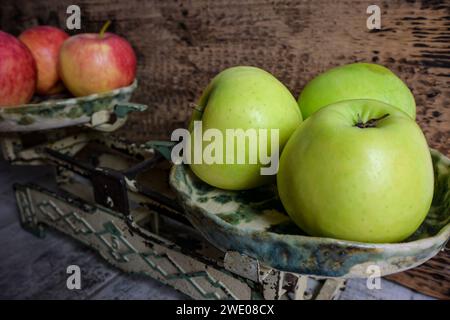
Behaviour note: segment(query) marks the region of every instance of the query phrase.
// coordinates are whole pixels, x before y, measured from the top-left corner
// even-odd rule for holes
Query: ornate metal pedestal
[[[16,135],[3,136],[2,143],[5,156],[12,164],[53,164],[56,168],[57,189],[52,191],[33,184],[18,184],[14,186],[22,224],[25,229],[40,237],[44,236],[46,227],[51,227],[67,234],[94,249],[108,262],[126,272],[144,274],[169,285],[195,299],[335,299],[344,287],[344,279],[323,279],[283,272],[261,264],[257,260],[233,251],[224,252],[209,244],[186,219],[168,185],[168,171],[171,165],[156,150],[145,145],[138,146],[117,140],[104,133],[85,130],[59,139],[68,132],[53,132],[49,134],[33,135],[34,139],[42,142],[25,149],[23,139]]]

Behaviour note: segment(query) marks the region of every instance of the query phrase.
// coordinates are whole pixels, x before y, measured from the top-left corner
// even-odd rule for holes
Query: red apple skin
[[[60,75],[65,85],[72,94],[76,96],[84,96],[96,93],[104,92],[129,85],[133,82],[136,74],[136,56],[131,46],[126,40],[119,36],[111,33],[105,33],[102,38],[99,34],[92,34],[89,33],[73,36],[65,41],[60,52]]]
[[[36,87],[37,73],[35,61],[29,49],[15,37],[7,33],[0,31],[0,107],[14,106],[27,103],[31,100]]]
[[[45,95],[54,94],[62,91],[64,88],[60,79],[58,69],[59,52],[63,42],[70,36],[62,30],[58,28],[50,26],[37,26],[29,29],[20,34],[19,38],[30,50],[36,62],[37,70],[37,82],[36,91],[38,94]]]

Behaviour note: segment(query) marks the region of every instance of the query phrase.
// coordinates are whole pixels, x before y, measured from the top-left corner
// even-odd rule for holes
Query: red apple
[[[28,48],[15,37],[7,33],[0,31],[0,107],[13,106],[23,104],[29,102],[35,91],[37,75],[35,62],[31,53]]]
[[[99,93],[109,91],[121,87],[129,85],[133,82],[136,72],[136,56],[131,46],[126,40],[119,36],[111,33],[104,33],[105,26],[99,34],[91,33],[81,34],[73,36],[65,41],[60,52],[60,75],[65,85],[71,93],[77,96],[84,96],[95,93]]]
[[[62,30],[55,27],[47,26],[37,26],[29,29],[20,34],[19,38],[30,50],[36,62],[37,70],[37,81],[36,92],[43,95],[61,92],[64,88],[59,76],[58,68],[59,53],[62,43],[70,36]]]

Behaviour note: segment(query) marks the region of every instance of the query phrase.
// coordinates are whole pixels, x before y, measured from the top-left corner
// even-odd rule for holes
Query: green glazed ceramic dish
[[[435,174],[435,192],[432,206],[425,221],[413,235],[402,243],[386,244],[372,244],[309,236],[303,233],[290,219],[285,212],[278,198],[275,185],[246,191],[226,191],[212,187],[198,179],[186,165],[173,165],[170,176],[170,183],[184,209],[188,219],[212,244],[225,251],[230,250],[242,253],[257,259],[264,264],[283,271],[322,277],[342,277],[349,278],[370,276],[368,266],[377,265],[382,275],[403,271],[421,264],[435,255],[444,247],[450,236],[450,160],[435,150],[431,150]]]
[[[137,79],[130,86],[119,88],[108,92],[75,98],[45,100],[41,102],[11,107],[0,107],[0,132],[19,132],[43,130],[59,128],[90,123],[93,115],[98,112],[104,110],[109,114],[115,113],[119,117],[125,117],[128,112],[135,111],[142,111],[146,106],[129,103],[132,93],[137,87]]]

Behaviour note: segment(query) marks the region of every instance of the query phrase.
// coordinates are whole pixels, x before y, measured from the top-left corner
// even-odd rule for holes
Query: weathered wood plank
[[[450,299],[450,262],[449,247],[446,248],[447,252],[443,252],[419,267],[400,273],[389,276],[388,279],[401,284],[415,290],[440,299]]]
[[[9,196],[13,195],[13,183],[24,183],[38,179],[44,182],[50,182],[53,171],[53,168],[49,167],[23,166],[14,166],[7,164],[0,170],[0,194]]]
[[[53,177],[53,169],[49,167],[39,167],[13,166],[1,158],[0,159],[0,229],[14,222],[18,222],[18,216],[13,189],[13,183],[23,183],[33,181],[39,181],[40,183],[49,186],[55,183],[52,183]]]
[[[1,264],[0,269],[0,298],[13,299],[168,299],[186,299],[184,295],[156,281],[144,276],[124,274],[108,265],[93,252],[82,245],[59,233],[50,231],[46,239],[37,239],[20,228],[16,222],[0,230],[0,239],[6,248],[0,255]],[[393,296],[404,299],[408,299],[415,294],[402,288],[399,294],[396,286],[386,289],[383,284],[383,289],[374,293],[368,290],[350,282],[346,290],[346,298],[363,299],[381,299]],[[79,292],[66,289],[66,267],[71,264],[75,264],[81,267],[82,277],[82,288]],[[422,296],[416,295],[416,299]]]
[[[145,299],[186,299],[184,295],[154,280],[143,276],[122,274],[109,266],[86,247],[55,232],[49,232],[47,239],[38,239],[23,230],[15,223],[0,231],[0,238],[8,249],[1,253],[0,276],[0,298],[5,299]],[[427,297],[382,279],[382,290],[368,290],[364,279],[360,280],[350,280],[340,299],[430,299]],[[72,263],[80,266],[82,274],[82,288],[79,292],[66,289],[66,267]]]
[[[16,208],[17,208],[16,205],[15,200],[13,197],[6,195],[0,195],[0,230],[4,227],[8,226],[12,223],[17,222],[19,218]]]
[[[49,231],[45,239],[39,239],[22,229],[18,223],[14,223],[0,230],[0,239],[2,243],[2,249],[0,253],[0,299],[83,299],[104,286],[117,275],[118,271],[110,267],[85,246],[58,233]],[[68,266],[74,264],[81,268],[81,290],[68,290],[66,284],[68,275],[66,271]]]
[[[106,286],[93,295],[89,297],[89,299],[100,300],[106,299],[111,300],[111,299],[130,300],[157,300],[180,299],[189,299],[189,297],[181,293],[176,291],[172,288],[148,277],[140,275],[130,275],[122,273]]]
[[[382,31],[370,32],[366,27],[368,1],[361,0],[333,1],[329,0],[313,1],[192,1],[80,0],[79,4],[82,10],[82,31],[97,31],[106,19],[114,20],[112,31],[124,35],[133,45],[138,55],[140,87],[134,99],[152,106],[145,116],[135,114],[122,134],[134,139],[167,138],[174,128],[185,125],[190,113],[189,103],[194,102],[212,77],[226,67],[243,64],[259,66],[271,72],[287,85],[296,97],[307,81],[320,72],[337,65],[358,61],[371,61],[383,64],[395,71],[412,89],[418,104],[418,120],[432,146],[447,154],[450,150],[450,47],[449,42],[450,4],[439,1],[384,1],[379,3],[382,10]],[[0,28],[16,34],[28,26],[40,23],[64,25],[66,6],[72,3],[68,0],[32,1],[7,1],[0,10]]]
[[[341,300],[431,300],[434,298],[417,293],[390,281],[388,281],[383,278],[381,280],[381,288],[369,290],[367,287],[365,279],[350,279],[347,283],[346,289],[344,290],[339,298]]]

